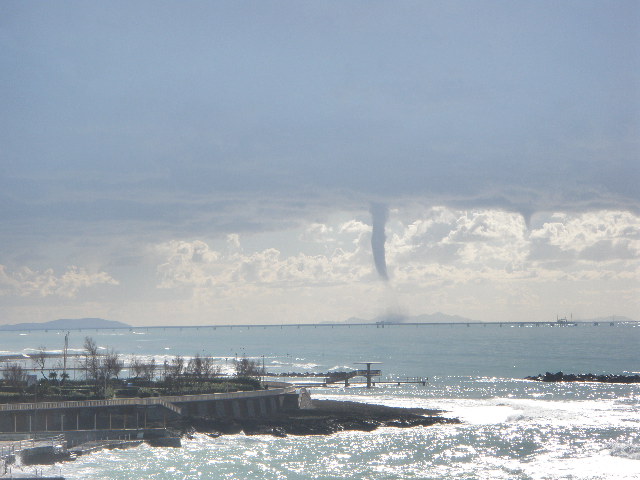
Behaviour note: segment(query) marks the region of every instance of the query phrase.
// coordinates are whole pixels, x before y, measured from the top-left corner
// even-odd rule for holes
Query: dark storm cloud
[[[8,2],[3,22],[0,100],[2,104],[0,185],[4,201],[0,219],[8,230],[72,233],[79,225],[135,223],[142,229],[160,227],[173,232],[195,232],[208,222],[214,231],[275,228],[323,209],[364,208],[372,197],[388,203],[414,197],[430,204],[495,207],[518,211],[528,218],[538,210],[610,208],[638,209],[638,60],[637,5],[628,2],[605,7],[596,2],[543,3],[525,7],[499,2],[483,2],[464,6],[453,3],[409,2],[404,4],[334,3],[236,4],[123,2],[114,7],[100,2],[79,2],[68,6]]]

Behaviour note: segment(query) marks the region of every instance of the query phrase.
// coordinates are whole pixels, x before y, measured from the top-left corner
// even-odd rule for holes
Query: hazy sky
[[[128,1],[28,2],[5,0],[0,11],[0,324],[82,317],[101,317],[140,325],[341,321],[352,316],[368,318],[387,313],[420,314],[440,311],[481,320],[554,320],[558,314],[584,318],[617,314],[640,319],[640,156],[640,3],[633,1],[254,1]],[[377,207],[387,211],[385,252],[388,282],[377,274],[371,247],[372,213]]]

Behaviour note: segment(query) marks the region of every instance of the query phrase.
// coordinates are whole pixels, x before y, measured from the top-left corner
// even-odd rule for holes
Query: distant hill
[[[382,323],[390,324],[407,323],[459,323],[478,322],[475,320],[455,315],[450,315],[439,312],[432,314],[424,314],[412,316],[397,314],[391,314],[381,315],[371,319],[364,319],[357,317],[351,317],[341,322],[323,322],[323,323],[346,324],[359,324]]]
[[[348,324],[359,324],[380,323],[391,324],[414,323],[480,323],[479,321],[465,317],[438,312],[431,314],[424,314],[412,316],[399,314],[391,314],[381,315],[369,320],[356,317],[352,317],[342,322],[325,322],[325,323]],[[574,321],[581,322],[609,322],[613,321],[620,322],[635,322],[637,321],[626,316],[616,315],[615,316],[601,317],[589,319],[574,319]],[[546,319],[537,321],[546,322],[552,322],[556,319]]]
[[[588,319],[578,319],[575,321],[586,322],[613,322],[611,321],[620,322],[635,322],[637,321],[628,317],[619,315],[614,316],[600,317]]]
[[[61,319],[40,323],[24,323],[8,325],[0,325],[0,331],[29,330],[47,330],[84,329],[107,328],[130,328],[130,325],[117,321],[107,320],[99,318],[83,318],[79,319]]]
[[[456,315],[450,315],[439,312],[432,314],[424,314],[413,316],[407,316],[394,314],[388,315],[384,315],[376,317],[372,321],[376,323],[459,323],[478,322],[475,320]]]
[[[372,321],[356,317],[351,317],[341,322],[322,322],[325,323],[335,323],[354,324],[360,324],[369,323]]]

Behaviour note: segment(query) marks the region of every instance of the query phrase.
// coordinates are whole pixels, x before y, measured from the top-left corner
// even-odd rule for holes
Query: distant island
[[[79,319],[60,319],[39,323],[23,323],[7,325],[0,325],[0,331],[31,330],[44,330],[85,329],[108,328],[130,328],[131,326],[122,322],[97,318],[81,318]]]
[[[456,315],[450,315],[439,312],[431,314],[412,315],[397,314],[393,313],[381,315],[368,320],[356,317],[352,317],[342,322],[324,322],[327,323],[362,324],[383,324],[420,323],[476,323],[479,321]]]
[[[391,313],[377,316],[371,319],[366,319],[355,317],[351,317],[341,322],[322,322],[325,324],[344,325],[355,324],[387,324],[444,323],[448,324],[455,323],[502,323],[506,324],[511,322],[514,323],[556,323],[556,319],[519,319],[515,318],[507,321],[484,321],[465,317],[457,315],[452,315],[439,312],[431,314],[409,315]],[[637,321],[626,316],[616,315],[611,316],[583,319],[574,318],[571,322],[584,323],[602,323],[615,321],[618,322],[635,322]]]

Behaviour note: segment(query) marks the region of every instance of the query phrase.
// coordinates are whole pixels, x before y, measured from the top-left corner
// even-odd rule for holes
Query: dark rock
[[[212,434],[231,434],[243,432],[247,435],[271,435],[281,437],[289,435],[328,435],[342,431],[361,431],[370,432],[381,426],[405,428],[420,426],[429,426],[439,423],[447,424],[459,423],[459,420],[445,418],[438,415],[439,411],[433,410],[396,408],[362,403],[308,399],[307,408],[278,413],[268,418],[252,418],[231,420],[204,418],[188,418],[188,425],[203,433]]]
[[[149,445],[155,447],[168,447],[177,448],[181,447],[181,437],[166,436],[164,437],[159,437],[155,438],[145,439],[145,442]]]
[[[227,419],[212,419],[200,417],[188,417],[184,419],[183,432],[192,428],[201,433],[222,435],[223,434],[235,434],[243,432],[243,426],[235,420]]]
[[[612,383],[623,383],[627,384],[636,383],[640,383],[640,375],[610,375],[612,374],[596,375],[591,373],[583,374],[563,374],[563,372],[559,372],[555,374],[547,372],[543,375],[539,374],[540,375],[524,378],[528,380],[548,382],[589,382]]]

